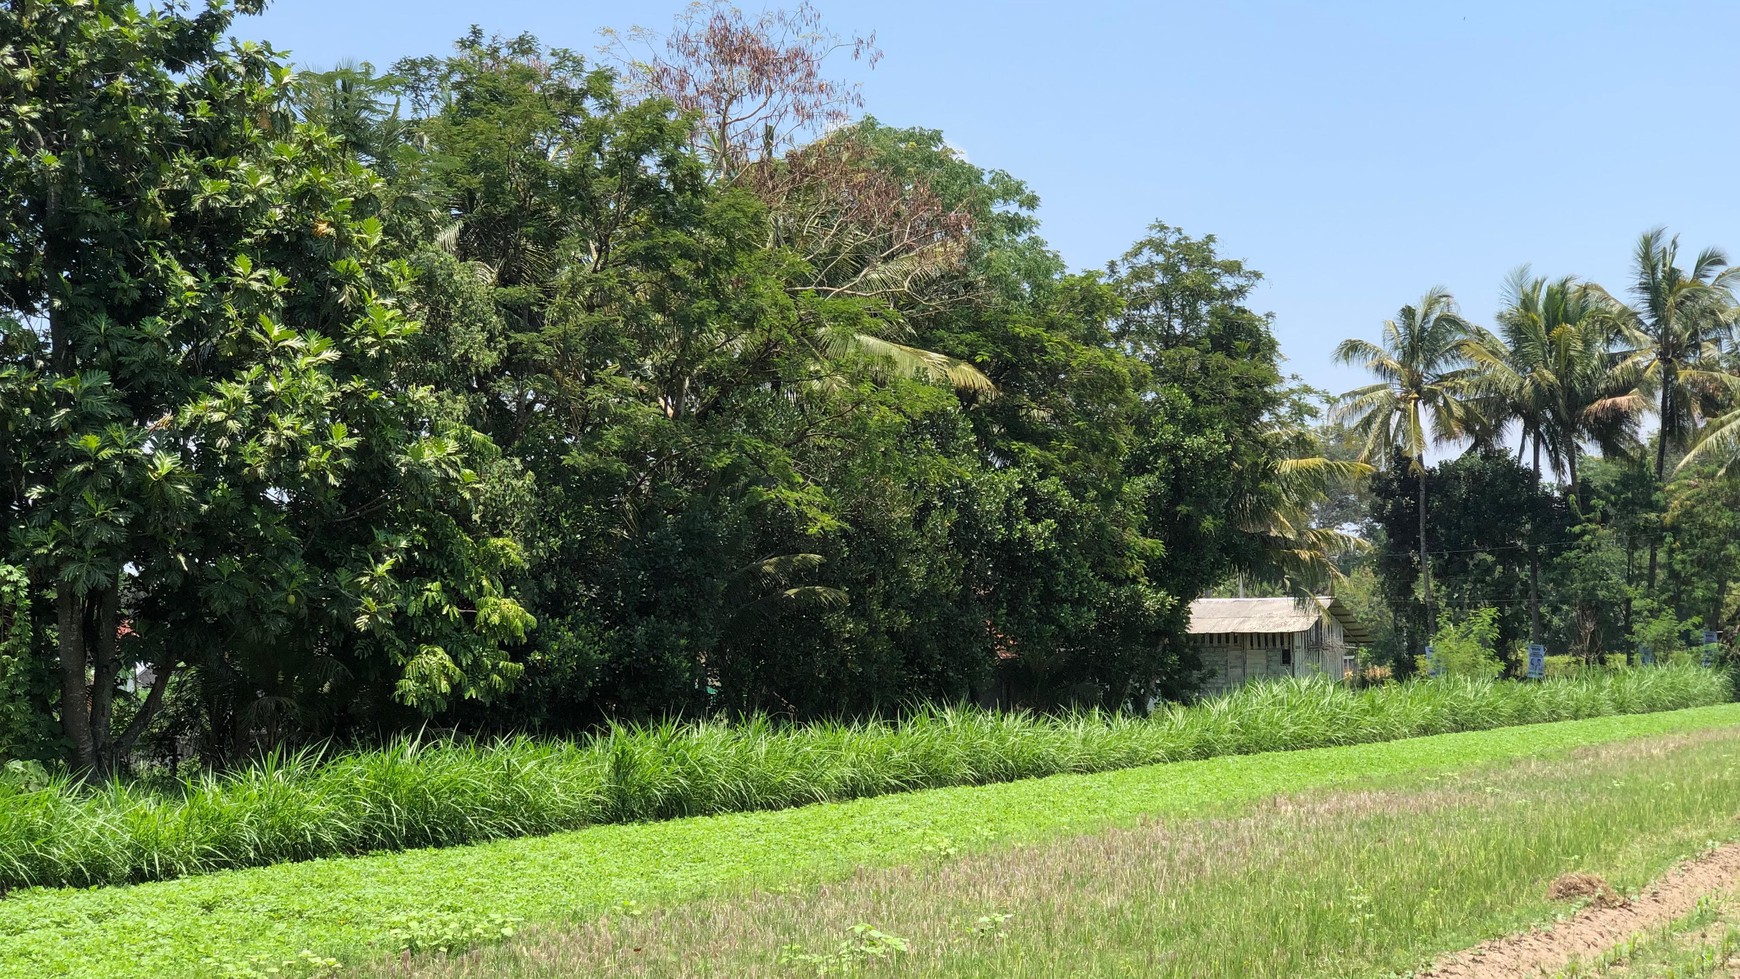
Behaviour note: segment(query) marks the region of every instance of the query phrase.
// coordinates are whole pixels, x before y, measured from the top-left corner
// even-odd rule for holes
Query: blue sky
[[[1289,371],[1337,392],[1362,381],[1360,373],[1331,365],[1330,350],[1343,336],[1375,336],[1383,319],[1436,283],[1450,287],[1475,322],[1490,323],[1506,271],[1525,260],[1542,273],[1583,275],[1621,291],[1635,237],[1656,224],[1678,231],[1687,250],[1713,244],[1740,250],[1740,200],[1726,190],[1740,134],[1724,107],[1735,76],[1732,46],[1740,31],[1740,4],[1476,3],[1000,3],[814,0],[830,26],[842,33],[875,31],[886,57],[871,73],[842,62],[842,72],[862,79],[867,111],[889,124],[936,127],[980,165],[1006,169],[1036,189],[1045,236],[1073,267],[1096,267],[1122,252],[1155,219],[1219,239],[1224,253],[1244,259],[1268,277],[1256,305],[1273,313]],[[341,59],[370,60],[383,67],[400,56],[442,52],[474,22],[495,33],[535,32],[550,43],[591,51],[599,27],[669,26],[679,0],[622,0],[609,4],[507,0],[277,0],[265,16],[241,20],[236,33],[270,40],[303,64],[323,67]]]

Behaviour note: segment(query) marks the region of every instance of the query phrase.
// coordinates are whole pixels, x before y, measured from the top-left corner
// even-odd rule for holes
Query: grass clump
[[[914,863],[935,867],[998,846],[1097,831],[1146,819],[1236,815],[1275,795],[1329,787],[1433,784],[1451,773],[1508,760],[1559,757],[1579,747],[1740,725],[1740,704],[1597,719],[1357,746],[1216,758],[1118,771],[901,794],[795,809],[600,827],[530,839],[295,863],[118,888],[20,891],[0,902],[0,976],[152,979],[258,973],[308,955],[348,965],[397,955],[409,920],[474,931],[506,916],[524,931],[606,917],[627,922],[657,914],[659,909],[752,887],[783,888],[845,879],[862,868]],[[990,907],[990,897],[969,921],[1015,909]],[[830,942],[806,939],[805,952],[827,951]]]
[[[1621,671],[1529,684],[1452,677],[1352,691],[1319,679],[1261,683],[1197,705],[1168,707],[1147,718],[1090,712],[1061,718],[960,708],[925,710],[899,721],[781,726],[766,719],[621,727],[580,743],[514,738],[491,742],[402,740],[382,749],[329,755],[318,751],[278,754],[239,772],[191,777],[168,791],[117,783],[87,789],[62,778],[34,791],[17,790],[0,807],[0,887],[107,885],[169,879],[221,870],[381,851],[457,845],[610,824],[781,808],[951,786],[966,786],[1250,753],[1381,742],[1426,735],[1709,705],[1730,699],[1726,674],[1684,666]]]

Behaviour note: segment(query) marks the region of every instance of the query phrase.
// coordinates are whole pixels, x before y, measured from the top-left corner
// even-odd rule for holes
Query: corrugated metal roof
[[[1371,639],[1369,631],[1355,620],[1347,607],[1331,596],[1317,596],[1315,602],[1288,597],[1270,598],[1202,598],[1191,603],[1188,633],[1193,634],[1238,633],[1296,633],[1310,628],[1327,611],[1341,623],[1348,642],[1355,644],[1367,643]]]

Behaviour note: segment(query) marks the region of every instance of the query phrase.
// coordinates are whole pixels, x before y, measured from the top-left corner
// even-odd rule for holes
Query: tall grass
[[[1444,679],[1350,691],[1318,679],[1257,684],[1197,705],[1169,707],[1145,718],[1089,712],[1062,718],[958,708],[926,710],[899,722],[782,726],[769,721],[677,723],[618,728],[580,743],[513,738],[491,742],[402,740],[382,749],[355,753],[283,752],[242,771],[189,778],[169,792],[117,782],[92,789],[62,779],[39,791],[0,795],[0,886],[86,886],[166,879],[225,869],[376,851],[454,845],[604,824],[785,807],[943,786],[972,785],[1236,754],[1386,741],[1432,734],[1709,705],[1730,699],[1727,675],[1693,667],[1661,667],[1528,684]]]

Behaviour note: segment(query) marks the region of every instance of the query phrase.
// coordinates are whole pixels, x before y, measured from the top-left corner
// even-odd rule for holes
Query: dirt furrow
[[[1691,912],[1701,897],[1735,891],[1740,885],[1740,842],[1726,844],[1679,866],[1652,883],[1644,892],[1622,901],[1597,880],[1583,875],[1567,875],[1554,886],[1596,898],[1571,918],[1543,928],[1506,936],[1444,957],[1417,979],[1508,979],[1554,975],[1574,960],[1591,960],[1637,933],[1661,927]]]

